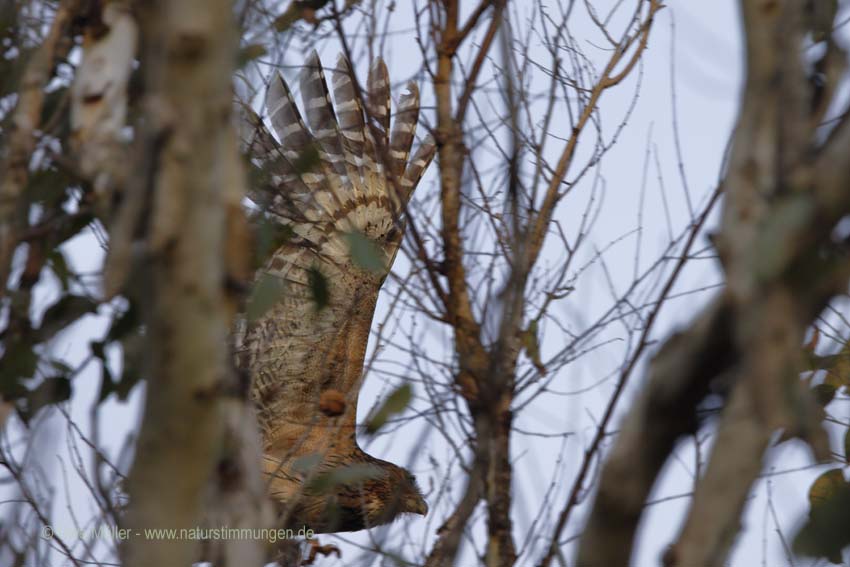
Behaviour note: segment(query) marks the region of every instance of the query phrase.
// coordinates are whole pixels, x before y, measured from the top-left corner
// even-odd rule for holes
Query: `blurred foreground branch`
[[[835,296],[847,291],[849,272],[847,241],[835,237],[834,227],[850,210],[848,151],[850,139],[850,118],[845,113],[822,143],[818,123],[811,120],[812,93],[800,53],[806,33],[801,2],[741,1],[746,34],[748,77],[723,187],[725,199],[722,225],[716,243],[728,286],[688,329],[668,340],[652,362],[648,382],[626,420],[603,472],[590,520],[582,538],[578,559],[580,565],[628,564],[646,498],[678,438],[697,429],[696,407],[712,390],[727,397],[711,459],[698,487],[681,536],[665,557],[666,565],[723,565],[739,528],[739,519],[752,483],[760,472],[763,455],[774,430],[806,439],[819,459],[828,458],[828,446],[812,396],[799,382],[804,331]],[[829,38],[828,51],[841,49]]]

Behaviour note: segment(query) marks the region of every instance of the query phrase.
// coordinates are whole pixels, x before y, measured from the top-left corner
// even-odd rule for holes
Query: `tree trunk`
[[[122,551],[125,566],[188,565],[196,559],[198,542],[180,532],[152,541],[144,535],[144,529],[190,529],[201,525],[205,492],[220,453],[223,435],[223,395],[227,395],[231,362],[227,347],[233,309],[227,302],[225,257],[228,194],[239,165],[231,119],[231,79],[234,68],[236,41],[231,2],[227,0],[166,0],[143,2],[140,7],[148,113],[142,135],[149,170],[139,172],[146,181],[135,188],[152,192],[142,264],[148,284],[144,293],[148,350],[152,354],[143,424],[137,448],[137,459],[128,482],[130,505],[125,524],[132,532]]]

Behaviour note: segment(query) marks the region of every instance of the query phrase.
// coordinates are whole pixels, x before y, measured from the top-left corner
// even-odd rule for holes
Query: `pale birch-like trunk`
[[[151,356],[143,423],[137,447],[135,463],[128,484],[130,503],[125,525],[135,533],[152,528],[190,529],[203,524],[208,486],[214,475],[222,451],[225,397],[232,396],[231,362],[227,344],[234,308],[227,295],[228,204],[232,210],[234,183],[241,185],[237,148],[231,122],[231,81],[237,43],[231,2],[224,0],[166,0],[141,3],[139,13],[146,89],[143,169],[137,173],[145,180],[129,189],[149,191],[150,214],[141,217],[145,236],[140,272],[147,281],[142,292],[147,318],[146,335]],[[121,549],[125,566],[188,565],[198,557],[198,542],[188,538],[151,540],[133,535]]]

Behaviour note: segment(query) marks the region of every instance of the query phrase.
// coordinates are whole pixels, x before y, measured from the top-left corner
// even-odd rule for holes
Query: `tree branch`
[[[731,384],[734,391],[723,415],[717,441],[704,477],[700,480],[682,535],[666,557],[667,565],[723,565],[726,560],[750,487],[758,476],[771,433],[778,428],[807,440],[819,457],[828,454],[828,442],[817,420],[811,397],[799,384],[801,347],[805,329],[836,294],[847,291],[846,244],[833,242],[832,232],[836,222],[850,211],[850,199],[819,186],[821,171],[846,170],[846,146],[833,146],[840,134],[828,139],[825,148],[814,151],[804,87],[806,79],[799,62],[803,43],[801,3],[741,0],[747,36],[748,78],[741,112],[732,143],[729,170],[723,183],[726,196],[721,230],[716,241],[727,279],[727,289],[684,334],[669,339],[651,366],[649,383],[630,413],[601,476],[600,487],[578,554],[579,565],[628,564],[634,535],[646,498],[677,438],[696,427],[696,407],[712,382]],[[838,248],[837,261],[828,260]]]
[[[64,44],[60,41],[68,34],[74,14],[78,11],[78,0],[63,0],[59,5],[44,41],[27,64],[20,82],[17,105],[11,121],[6,158],[0,165],[0,280],[1,285],[0,296],[5,296],[13,253],[18,243],[19,233],[27,219],[26,208],[21,198],[29,178],[29,164],[36,146],[35,131],[39,129],[45,94],[44,90],[53,73],[54,62],[60,50],[70,48],[70,41]]]

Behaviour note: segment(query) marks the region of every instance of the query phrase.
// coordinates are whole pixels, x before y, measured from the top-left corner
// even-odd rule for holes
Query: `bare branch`
[[[12,126],[8,135],[8,148],[6,158],[0,166],[1,179],[0,188],[0,281],[3,287],[0,296],[4,295],[13,254],[18,243],[19,233],[27,219],[21,196],[29,177],[30,160],[36,145],[35,132],[39,129],[45,94],[44,90],[53,73],[55,60],[63,50],[68,51],[71,42],[61,42],[67,34],[79,4],[78,0],[63,0],[58,7],[44,41],[27,64],[26,69],[21,79],[17,105],[12,118]]]

